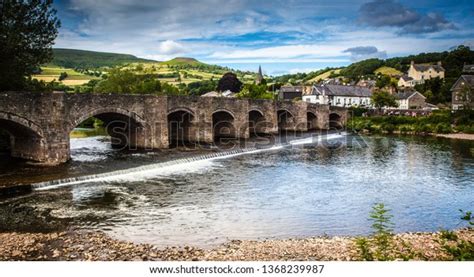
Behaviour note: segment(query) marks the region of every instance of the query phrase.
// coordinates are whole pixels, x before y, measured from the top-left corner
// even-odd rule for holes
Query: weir
[[[246,155],[269,151],[273,151],[288,147],[299,145],[319,143],[325,140],[332,140],[342,138],[348,134],[344,132],[343,133],[337,134],[322,135],[315,137],[312,136],[307,138],[291,140],[287,143],[274,145],[274,146],[263,148],[249,147],[251,148],[240,149],[195,156],[142,166],[121,170],[113,171],[105,173],[55,180],[37,183],[31,185],[32,190],[46,190],[75,185],[83,183],[94,182],[102,182],[119,180],[136,175],[143,175],[149,172],[148,178],[158,176],[162,173],[175,167],[184,165],[188,167],[195,163],[203,162],[221,159],[226,159],[242,155]],[[134,180],[140,179],[135,176]]]

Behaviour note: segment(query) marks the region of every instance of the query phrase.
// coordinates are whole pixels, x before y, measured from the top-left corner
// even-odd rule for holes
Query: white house
[[[429,65],[423,64],[416,64],[412,61],[407,75],[404,75],[399,79],[398,84],[399,87],[413,87],[417,84],[423,84],[426,80],[434,78],[438,78],[443,79],[445,78],[445,70],[442,66],[441,62],[439,62],[435,65],[427,64]]]
[[[355,86],[333,85],[314,85],[312,89],[311,94],[307,95],[303,95],[303,101],[319,104],[324,104],[333,106],[346,107],[356,106],[367,107],[371,107],[371,98],[370,100],[372,94],[369,88],[365,87]]]

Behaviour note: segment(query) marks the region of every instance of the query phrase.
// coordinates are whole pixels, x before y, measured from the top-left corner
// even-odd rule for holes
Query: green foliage
[[[163,83],[149,75],[138,75],[126,70],[113,69],[115,70],[110,71],[107,79],[100,81],[93,89],[94,92],[116,93],[139,94],[147,94],[170,95],[176,95],[180,94],[179,89],[167,83]]]
[[[48,62],[51,58],[51,48],[58,33],[60,23],[53,8],[51,0],[33,0],[29,1],[2,1],[0,17],[0,91],[5,90],[19,90],[24,89],[27,85],[27,78],[33,74],[41,64]]]
[[[388,132],[389,133],[397,130],[403,133],[413,132],[418,134],[435,133],[451,133],[455,130],[459,132],[470,133],[474,133],[474,125],[472,119],[474,112],[470,110],[462,110],[452,113],[448,110],[435,110],[431,115],[427,116],[411,117],[413,116],[378,116],[362,117],[354,116],[349,120],[348,125],[352,127],[354,131],[359,132],[364,130],[373,133],[380,131]],[[458,123],[464,123],[465,125]]]
[[[391,85],[391,77],[387,75],[382,75],[377,78],[376,85],[376,87],[381,88],[383,88]]]
[[[373,206],[373,210],[370,215],[370,219],[373,221],[372,228],[374,230],[373,237],[376,247],[374,255],[376,259],[385,261],[391,259],[390,255],[390,251],[393,246],[392,238],[393,236],[393,224],[391,221],[392,215],[389,214],[389,210],[385,208],[384,204],[378,203]]]
[[[205,81],[193,82],[188,84],[187,87],[188,94],[193,95],[201,95],[211,91],[215,90],[217,86],[217,82],[212,80],[203,80]]]
[[[261,99],[273,99],[274,95],[271,93],[267,92],[267,86],[264,84],[260,85],[252,84],[245,84],[242,89],[241,92],[236,96],[240,98]]]
[[[459,210],[461,213],[461,217],[460,219],[467,222],[470,226],[474,226],[474,217],[471,211],[464,212],[463,210]]]
[[[60,81],[65,80],[68,76],[67,72],[62,72],[59,77],[58,80]]]
[[[394,250],[393,235],[393,224],[391,220],[393,216],[389,213],[390,211],[381,203],[377,203],[373,205],[369,218],[372,222],[372,226],[373,233],[371,239],[363,238],[356,239],[356,244],[363,259],[368,260],[373,260],[386,261],[395,259],[392,254]]]
[[[451,93],[450,89],[458,78],[446,78],[444,79],[436,78],[425,80],[424,84],[419,84],[415,86],[415,89],[421,93],[426,97],[427,97],[426,101],[430,103],[436,104],[441,103],[446,103],[451,101]]]
[[[157,62],[155,61],[138,58],[132,55],[101,52],[89,51],[84,50],[66,49],[55,48],[53,51],[53,58],[50,64],[61,67],[80,69],[84,70],[105,67],[114,67],[137,62],[143,63],[152,62]]]
[[[360,253],[362,260],[369,261],[374,261],[374,256],[371,250],[371,245],[369,239],[362,237],[360,237],[356,239],[356,245]]]
[[[358,117],[363,115],[363,114],[368,112],[368,109],[363,107],[356,107],[354,106],[349,108],[349,112],[352,116],[356,116]]]
[[[390,134],[394,132],[396,128],[395,127],[393,124],[387,123],[383,123],[381,126],[381,130]]]
[[[371,97],[371,101],[375,107],[380,109],[383,107],[396,107],[398,106],[396,100],[395,96],[394,96],[389,93],[385,91],[381,91],[377,92],[374,92]]]
[[[354,63],[345,68],[341,71],[341,75],[342,75],[349,78],[353,80],[358,80],[364,75],[374,74],[373,73],[373,72],[384,65],[384,61],[379,59],[369,59]]]
[[[454,232],[445,230],[441,230],[440,235],[440,243],[444,251],[449,255],[451,260],[460,261],[474,261],[474,242],[465,240],[460,238]],[[474,226],[474,218],[471,211],[464,212],[463,210],[458,210],[462,213],[460,219],[466,222],[470,226]]]
[[[223,76],[219,81],[217,86],[217,90],[221,92],[229,90],[230,91],[236,93],[240,92],[242,88],[243,83],[238,79],[236,74],[231,72],[226,72]]]
[[[447,134],[452,132],[452,130],[451,125],[450,125],[446,123],[438,123],[435,128],[435,132],[441,134]]]

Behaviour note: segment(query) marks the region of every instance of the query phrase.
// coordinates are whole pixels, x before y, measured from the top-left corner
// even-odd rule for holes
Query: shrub
[[[391,221],[392,216],[386,208],[384,204],[380,203],[377,203],[373,205],[369,218],[373,222],[371,226],[373,231],[372,238],[369,239],[365,238],[359,238],[356,240],[356,244],[363,259],[368,260],[373,260],[386,261],[394,259],[391,254],[393,251],[394,246],[393,241],[393,224]]]
[[[442,134],[451,133],[452,131],[451,125],[446,123],[438,123],[435,128],[435,132],[438,133]]]
[[[395,128],[396,127],[392,124],[388,123],[385,123],[381,125],[381,130],[386,132],[390,134],[394,132]]]

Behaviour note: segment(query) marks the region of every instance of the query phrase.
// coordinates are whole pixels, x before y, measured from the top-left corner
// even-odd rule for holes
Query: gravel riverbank
[[[99,260],[103,261],[114,260],[162,260],[195,261],[200,260],[223,261],[253,261],[296,260],[301,261],[322,260],[326,261],[335,260],[343,261],[356,260],[361,260],[354,238],[346,237],[337,237],[327,238],[323,237],[299,239],[253,241],[233,241],[210,250],[191,247],[174,247],[162,249],[156,246],[145,244],[137,244],[115,240],[100,232],[73,232],[47,233],[0,233],[0,260]],[[394,239],[395,249],[404,254],[414,253],[413,260],[449,260],[453,258],[444,252],[440,243],[440,233],[405,233],[396,235]],[[462,229],[455,232],[459,238],[467,241],[474,242],[474,229]]]

